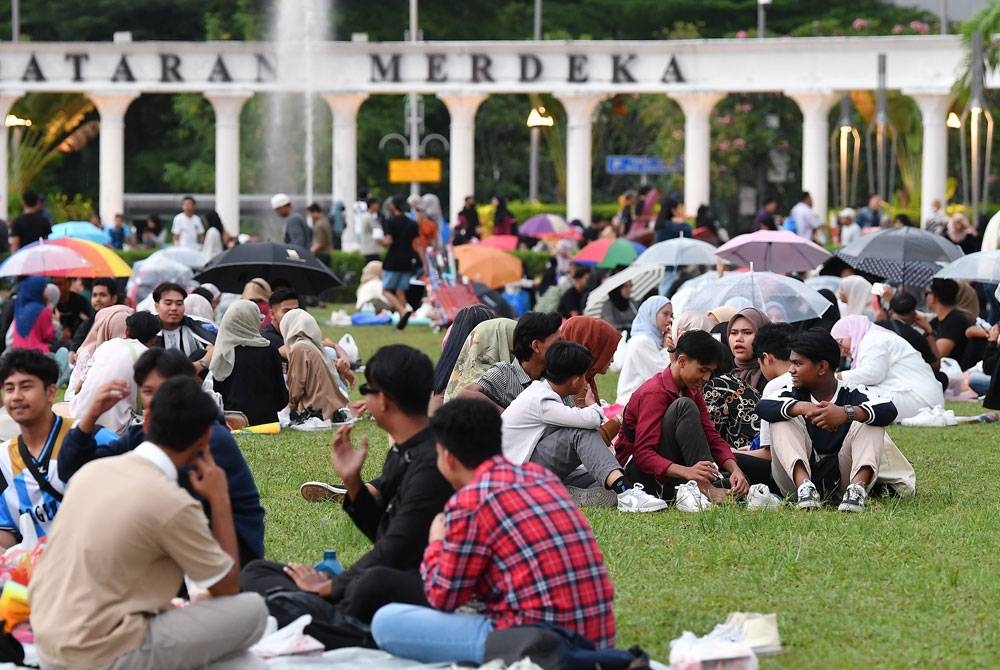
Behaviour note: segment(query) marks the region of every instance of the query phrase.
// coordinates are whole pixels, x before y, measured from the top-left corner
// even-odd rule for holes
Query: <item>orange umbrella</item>
[[[454,255],[458,263],[458,272],[471,281],[485,284],[495,289],[520,280],[523,275],[523,264],[519,258],[494,248],[482,245],[470,245],[466,244],[454,248]]]
[[[76,238],[59,238],[48,240],[44,240],[27,245],[10,256],[0,267],[0,276],[37,275],[56,277],[82,277],[86,278],[107,277],[127,277],[131,275],[131,267],[112,250],[99,244]]]

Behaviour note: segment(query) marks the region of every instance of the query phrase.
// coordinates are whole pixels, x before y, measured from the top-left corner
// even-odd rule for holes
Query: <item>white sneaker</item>
[[[300,422],[291,424],[289,427],[292,429],[302,431],[318,431],[329,430],[333,427],[331,421],[327,420],[323,420],[317,417],[310,417],[310,418]]]
[[[867,496],[867,492],[865,488],[859,484],[850,484],[847,489],[838,508],[842,512],[861,512],[865,510]]]
[[[921,408],[917,415],[902,420],[901,424],[906,426],[929,427],[942,427],[953,426],[957,424],[957,419],[952,410],[946,410],[939,405],[932,408]]]
[[[646,493],[641,483],[635,483],[632,489],[628,489],[623,493],[617,494],[617,507],[620,512],[638,513],[653,512],[661,511],[667,508],[667,502],[661,499]]]
[[[821,505],[821,501],[819,493],[815,486],[810,480],[806,480],[798,487],[796,499],[796,504],[799,509],[818,509]]]
[[[712,503],[707,496],[704,495],[699,488],[697,482],[692,480],[682,485],[676,486],[676,495],[675,506],[680,511],[692,513],[697,513],[711,509]]]
[[[754,484],[750,488],[746,498],[748,510],[777,508],[782,505],[782,499],[771,492],[767,485],[763,484]]]

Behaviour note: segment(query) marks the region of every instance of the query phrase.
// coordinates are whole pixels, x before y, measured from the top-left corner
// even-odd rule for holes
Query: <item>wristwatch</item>
[[[849,405],[845,405],[843,409],[844,409],[848,422],[852,422],[855,420],[856,410],[855,406]]]

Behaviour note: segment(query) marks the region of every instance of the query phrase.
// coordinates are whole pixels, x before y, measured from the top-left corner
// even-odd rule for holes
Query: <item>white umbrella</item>
[[[584,314],[588,316],[600,317],[603,305],[607,302],[609,292],[623,285],[628,282],[632,282],[632,295],[639,299],[658,287],[664,273],[664,267],[660,265],[640,264],[636,263],[607,279],[589,294]]]
[[[695,294],[705,291],[710,291],[712,286],[716,283],[721,280],[716,270],[712,270],[691,279],[682,284],[671,298],[675,314],[679,315],[688,310],[687,304]],[[723,276],[728,276],[741,274],[734,271],[726,271]],[[713,308],[720,305],[713,305]]]
[[[813,288],[796,279],[768,272],[744,272],[724,277],[692,295],[685,305],[683,310],[706,312],[721,305],[742,306],[753,306],[768,314],[772,319],[791,323],[820,317],[831,304]]]
[[[816,290],[827,289],[835,293],[837,292],[842,278],[840,277],[829,275],[816,275],[805,280],[805,284],[816,289]]]
[[[170,246],[157,251],[150,255],[147,260],[157,260],[165,258],[183,265],[195,270],[203,268],[210,260],[201,250],[178,246]]]
[[[972,253],[959,258],[951,262],[936,273],[936,277],[980,282],[985,283],[1000,283],[1000,250],[991,250]]]
[[[636,259],[637,263],[659,264],[664,266],[715,265],[717,261],[716,248],[710,244],[696,239],[679,237],[654,244],[647,249]]]

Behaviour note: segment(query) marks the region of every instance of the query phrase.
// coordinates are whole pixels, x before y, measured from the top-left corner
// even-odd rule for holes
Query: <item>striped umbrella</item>
[[[113,251],[99,244],[75,238],[60,238],[53,240],[43,240],[27,245],[10,256],[0,267],[0,276],[37,275],[55,277],[77,277],[86,278],[109,277],[127,277],[131,275],[131,267]]]

